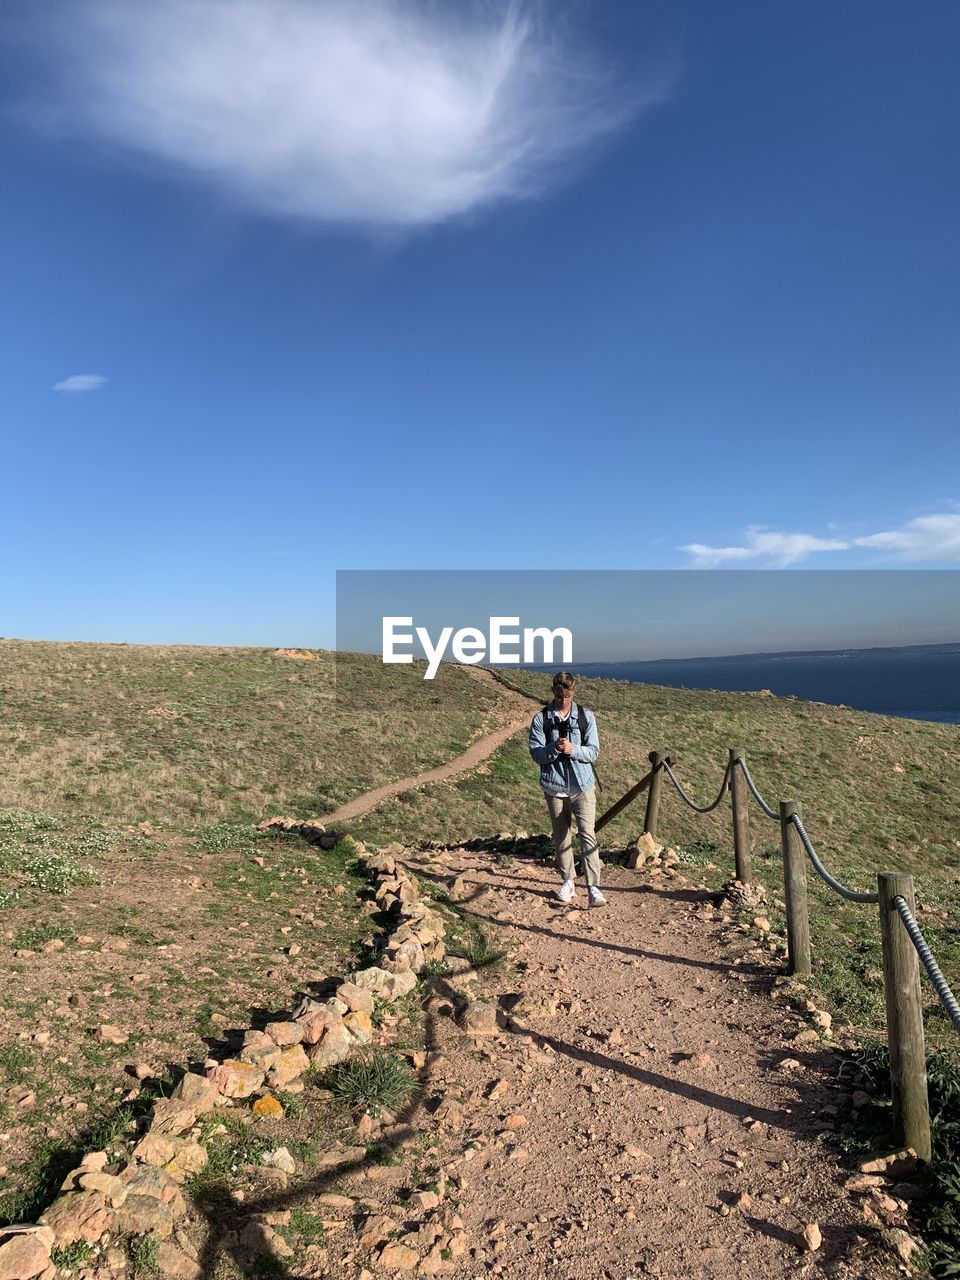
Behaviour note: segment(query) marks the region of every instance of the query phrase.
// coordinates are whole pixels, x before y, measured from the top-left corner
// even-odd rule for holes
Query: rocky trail
[[[407,863],[420,877],[456,875],[458,892],[492,940],[517,965],[473,982],[471,994],[496,1005],[497,1026],[471,1039],[452,1017],[464,982],[455,978],[456,994],[440,991],[427,1003],[439,1060],[432,1070],[431,1088],[440,1088],[443,1164],[459,1183],[460,1214],[475,1248],[450,1274],[464,1277],[491,1274],[584,1278],[826,1274],[851,1278],[893,1275],[897,1262],[878,1248],[877,1216],[865,1227],[864,1196],[881,1197],[876,1187],[845,1188],[850,1176],[821,1137],[850,1098],[837,1055],[783,999],[773,970],[762,961],[742,961],[743,935],[730,935],[730,918],[691,884],[621,867],[607,869],[605,909],[586,910],[583,890],[571,908],[552,901],[555,873],[536,861],[494,860],[462,849],[423,854]]]

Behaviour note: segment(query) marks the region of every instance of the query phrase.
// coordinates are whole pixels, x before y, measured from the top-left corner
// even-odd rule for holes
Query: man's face
[[[562,706],[573,699],[573,688],[560,684],[555,684],[553,687],[554,700],[558,705]]]

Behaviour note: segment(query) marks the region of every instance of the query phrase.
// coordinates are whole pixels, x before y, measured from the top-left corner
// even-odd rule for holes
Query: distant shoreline
[[[778,696],[787,696],[884,715],[960,725],[960,643],[946,644],[741,654],[702,658],[636,660],[574,663],[573,670],[584,678],[615,679],[673,687],[740,692],[767,690]],[[537,670],[553,669],[540,665]]]

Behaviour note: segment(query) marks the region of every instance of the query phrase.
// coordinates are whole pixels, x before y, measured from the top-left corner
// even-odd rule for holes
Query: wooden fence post
[[[644,824],[644,833],[649,832],[656,840],[656,831],[658,818],[663,777],[663,763],[668,754],[665,750],[655,750],[650,752],[648,757],[652,767],[651,776],[647,799]]]
[[[748,806],[745,778],[741,769],[735,762],[744,756],[742,748],[729,748],[730,784],[736,879],[744,884],[751,881],[751,857]]]
[[[783,861],[785,900],[787,923],[789,971],[794,974],[807,975],[811,974],[811,952],[807,892],[806,854],[797,831],[790,819],[793,814],[802,819],[802,808],[798,801],[781,801],[779,805],[781,830],[781,848]]]
[[[918,956],[894,904],[895,897],[902,897],[912,912],[916,910],[912,876],[891,872],[878,874],[879,903],[890,1071],[896,1143],[913,1148],[920,1160],[929,1161],[931,1157],[931,1140],[925,1056],[925,1046]]]

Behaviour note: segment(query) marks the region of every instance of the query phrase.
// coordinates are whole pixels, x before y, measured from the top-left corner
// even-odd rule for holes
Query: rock
[[[899,1228],[893,1228],[884,1232],[884,1239],[903,1263],[910,1264],[915,1254],[921,1247],[920,1242],[903,1229]]]
[[[770,922],[766,917],[758,916],[753,918],[752,925],[760,932],[765,934],[770,932]]]
[[[171,1280],[203,1280],[203,1271],[196,1261],[190,1258],[170,1241],[162,1241],[159,1246],[157,1254],[157,1263],[160,1275]]]
[[[820,1248],[822,1241],[822,1233],[817,1223],[810,1223],[805,1225],[796,1237],[798,1247],[805,1252],[813,1252]]]
[[[119,1232],[131,1234],[152,1233],[165,1240],[172,1234],[176,1220],[186,1212],[186,1205],[175,1178],[163,1168],[141,1163],[132,1163],[118,1175],[128,1188],[128,1195],[123,1205],[115,1211],[114,1228]]]
[[[877,1187],[885,1186],[887,1180],[882,1175],[876,1174],[857,1174],[851,1176],[844,1182],[844,1189],[852,1191],[865,1191]]]
[[[496,1006],[486,1000],[473,1000],[465,1006],[460,1015],[460,1025],[467,1034],[474,1035],[487,1035],[496,1034],[499,1030]]]
[[[370,1016],[366,1013],[358,1010],[347,1014],[343,1020],[343,1025],[359,1044],[369,1044],[373,1037],[373,1028]]]
[[[349,1056],[357,1042],[342,1021],[338,1021],[328,1026],[321,1040],[310,1045],[307,1051],[310,1063],[322,1069],[343,1061]]]
[[[421,1191],[413,1194],[410,1199],[410,1203],[420,1212],[424,1213],[429,1212],[439,1207],[441,1202],[439,1196],[434,1191]]]
[[[266,1084],[273,1089],[283,1088],[303,1074],[309,1067],[310,1061],[301,1044],[294,1044],[281,1049],[278,1059],[269,1070],[266,1080]]]
[[[277,1169],[289,1175],[295,1172],[296,1166],[293,1158],[286,1147],[281,1146],[272,1151],[263,1154],[260,1159],[260,1164],[264,1166]]]
[[[420,1259],[418,1254],[407,1246],[399,1242],[391,1242],[382,1249],[377,1260],[380,1267],[390,1271],[412,1271],[418,1266]]]
[[[232,1059],[228,1059],[207,1071],[207,1076],[224,1096],[234,1098],[247,1097],[259,1090],[264,1080],[264,1072],[247,1063]]]
[[[220,1101],[222,1096],[217,1086],[209,1077],[190,1072],[186,1072],[172,1091],[172,1098],[189,1105],[196,1115],[204,1114],[212,1110]]]
[[[387,971],[376,966],[372,966],[366,969],[354,972],[348,975],[346,981],[351,984],[369,992],[376,996],[383,996],[385,986],[393,976]]]
[[[151,1115],[150,1130],[159,1134],[178,1135],[193,1127],[196,1122],[196,1111],[192,1105],[174,1098],[165,1099],[161,1098],[153,1106]]]
[[[706,1071],[711,1070],[716,1066],[715,1062],[709,1054],[705,1052],[700,1052],[689,1055],[688,1061],[693,1068],[699,1071]]]
[[[559,995],[555,993],[550,996],[544,996],[531,993],[527,993],[516,1000],[510,1008],[510,1018],[551,1018],[557,1016],[559,1003]]]
[[[419,973],[423,968],[426,961],[422,945],[417,938],[411,937],[397,944],[388,944],[382,958],[382,967],[393,973],[410,972],[414,974]]]
[[[110,1225],[112,1213],[105,1197],[99,1192],[81,1190],[64,1194],[57,1198],[40,1217],[39,1222],[49,1227],[53,1232],[57,1246],[62,1248],[74,1242],[83,1241],[93,1244]]]
[[[440,1127],[452,1130],[459,1130],[463,1127],[464,1119],[462,1108],[457,1100],[448,1094],[441,1101],[433,1113],[435,1119]]]
[[[832,1017],[828,1012],[820,1010],[815,1010],[811,1017],[811,1021],[815,1027],[824,1032],[830,1032],[832,1025]]]
[[[41,1227],[28,1231],[19,1231],[0,1243],[0,1280],[30,1280],[44,1273],[50,1265],[50,1248],[54,1242],[52,1234]],[[6,1234],[7,1229],[0,1228],[0,1238]]]
[[[663,852],[663,848],[648,831],[639,836],[630,846],[630,854],[627,865],[633,868],[640,867]]]
[[[276,1021],[268,1023],[265,1028],[265,1034],[269,1036],[275,1044],[281,1047],[286,1047],[300,1044],[303,1039],[303,1027],[295,1021]]]
[[[113,1024],[101,1024],[97,1029],[96,1036],[99,1041],[119,1046],[126,1044],[129,1038],[128,1035]]]
[[[781,1069],[791,1071],[801,1069],[801,1063],[796,1058],[789,1058],[782,1059],[779,1065]]]
[[[417,984],[416,974],[410,970],[387,975],[387,979],[381,990],[381,997],[389,1002],[393,1002],[412,992]]]
[[[342,1025],[342,1017],[335,1009],[317,1002],[311,1002],[311,1007],[297,1018],[302,1034],[302,1042],[308,1046],[317,1044],[331,1027]]]
[[[131,1158],[164,1170],[176,1183],[181,1183],[189,1176],[198,1172],[206,1166],[208,1158],[207,1150],[198,1142],[193,1139],[162,1135],[152,1131],[145,1135],[133,1150]]]
[[[872,1157],[860,1163],[858,1167],[859,1172],[867,1174],[873,1173],[884,1174],[889,1178],[899,1177],[916,1172],[919,1166],[916,1153],[911,1147],[880,1156]]]
[[[378,1214],[367,1217],[361,1227],[358,1238],[358,1244],[361,1250],[370,1252],[388,1238],[390,1234],[398,1228],[398,1222],[389,1216]]]
[[[81,1172],[78,1180],[80,1189],[87,1191],[97,1191],[101,1193],[112,1207],[118,1207],[123,1204],[128,1193],[128,1187],[117,1177],[100,1170],[92,1170]]]
[[[504,1128],[508,1130],[516,1130],[525,1127],[528,1123],[526,1117],[518,1112],[507,1117],[504,1123]]]
[[[252,1112],[260,1118],[279,1118],[283,1116],[284,1112],[281,1104],[273,1095],[264,1095],[256,1100],[252,1106]]]
[[[342,1001],[351,1012],[361,1012],[369,1016],[374,1013],[374,997],[373,993],[350,982],[344,982],[337,988],[336,995],[338,999]]]
[[[254,1031],[247,1031],[244,1036],[243,1046],[239,1054],[239,1061],[248,1064],[265,1073],[279,1060],[282,1051],[275,1041],[264,1032]]]
[[[467,882],[462,874],[458,874],[449,879],[446,886],[448,894],[454,902],[461,901],[467,896],[468,890]]]

